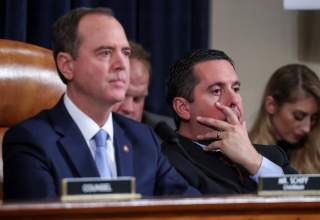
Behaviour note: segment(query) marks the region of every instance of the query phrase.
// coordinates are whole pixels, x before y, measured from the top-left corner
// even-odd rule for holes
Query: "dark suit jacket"
[[[202,194],[223,194],[246,193],[256,192],[257,188],[257,183],[249,178],[249,173],[241,166],[233,163],[219,152],[207,152],[201,149],[202,148],[191,141],[191,140],[181,136],[178,136],[179,144],[167,141],[162,144],[162,149],[172,164],[185,178],[190,184],[199,190]],[[255,145],[255,147],[260,154],[282,167],[285,174],[293,173],[297,172],[291,167],[285,154],[279,146],[271,146]]]
[[[4,199],[18,199],[53,198],[59,196],[61,179],[68,177],[98,177],[99,175],[94,160],[86,143],[79,129],[67,111],[62,100],[52,109],[40,113],[34,117],[19,124],[11,128],[5,135],[3,145],[4,177]],[[187,184],[185,180],[178,174],[161,152],[160,147],[151,128],[116,114],[113,115],[115,150],[118,176],[132,176],[136,177],[136,192],[146,196],[153,195],[176,194],[197,194],[198,192]]]

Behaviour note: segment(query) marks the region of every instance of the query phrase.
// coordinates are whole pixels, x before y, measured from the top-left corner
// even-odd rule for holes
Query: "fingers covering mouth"
[[[242,117],[240,111],[237,107],[236,107],[232,108],[231,109],[237,117],[240,122]]]

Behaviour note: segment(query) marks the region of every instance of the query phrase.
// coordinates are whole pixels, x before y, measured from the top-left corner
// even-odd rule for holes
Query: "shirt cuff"
[[[280,176],[284,175],[284,173],[281,167],[274,163],[268,159],[264,157],[262,157],[262,162],[257,172],[254,176],[250,176],[251,179],[258,183],[258,181],[259,177],[272,176]]]

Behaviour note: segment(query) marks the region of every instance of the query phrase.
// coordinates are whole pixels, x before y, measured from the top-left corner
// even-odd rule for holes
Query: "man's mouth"
[[[111,80],[108,82],[116,86],[121,86],[122,87],[126,84],[125,80],[119,79],[113,79],[115,80]]]

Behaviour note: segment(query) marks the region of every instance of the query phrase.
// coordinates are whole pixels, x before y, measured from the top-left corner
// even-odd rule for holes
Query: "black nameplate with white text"
[[[134,198],[140,197],[135,192],[135,177],[119,177],[117,178],[108,179],[100,178],[66,178],[62,180],[61,189],[61,196],[62,200],[68,200],[88,198],[89,199],[104,198],[109,199]]]
[[[316,174],[293,174],[291,175],[286,175],[275,177],[263,177],[259,178],[258,195],[320,195],[320,175]]]

